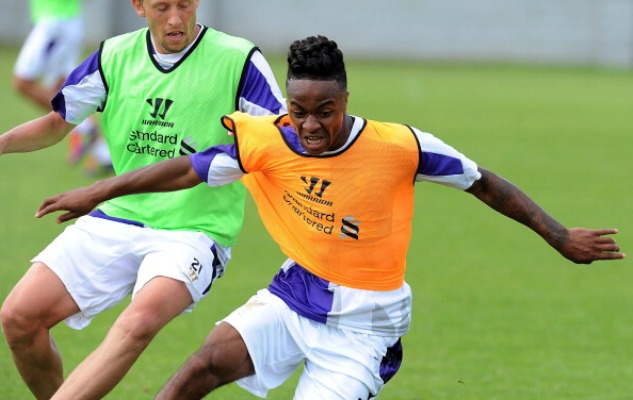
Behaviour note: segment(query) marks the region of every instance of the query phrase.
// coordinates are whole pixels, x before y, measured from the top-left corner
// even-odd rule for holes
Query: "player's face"
[[[199,0],[132,0],[133,5],[138,15],[145,17],[156,47],[156,51],[163,54],[180,52],[193,42],[197,34],[199,29],[196,23],[196,12],[199,5]]]
[[[339,88],[337,81],[320,81],[305,79],[290,79],[286,83],[288,108],[289,115],[296,130],[303,148],[310,154],[318,155],[324,152],[338,149],[345,143],[350,133],[350,126],[346,122],[347,116],[346,112],[347,106],[348,92]]]

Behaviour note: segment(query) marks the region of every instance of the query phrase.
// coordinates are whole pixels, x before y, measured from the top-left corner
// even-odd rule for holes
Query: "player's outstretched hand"
[[[95,198],[93,189],[89,186],[71,190],[58,195],[47,198],[40,206],[34,217],[40,218],[55,211],[68,211],[58,217],[56,222],[61,223],[82,216],[90,212],[101,202]]]
[[[620,248],[614,238],[607,236],[619,233],[617,229],[602,229],[598,230],[581,228],[572,228],[568,230],[569,234],[567,240],[560,246],[559,251],[563,256],[576,263],[581,264],[588,264],[598,260],[608,260],[621,259],[625,258],[625,254],[620,252]]]

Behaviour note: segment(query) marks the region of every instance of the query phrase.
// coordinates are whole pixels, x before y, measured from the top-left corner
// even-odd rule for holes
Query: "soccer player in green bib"
[[[67,229],[39,254],[32,259],[33,265],[4,301],[1,314],[4,336],[10,347],[17,369],[36,398],[90,399],[102,398],[121,380],[156,334],[173,318],[192,309],[210,290],[215,279],[222,276],[242,224],[245,191],[240,182],[215,189],[195,188],[166,194],[146,194],[108,201]],[[285,102],[270,67],[257,47],[249,41],[217,31],[195,21],[199,0],[131,0],[135,11],[147,21],[148,27],[103,41],[99,49],[73,71],[53,100],[51,113],[20,125],[0,136],[0,154],[38,150],[58,143],[78,124],[95,112],[101,112],[101,120],[116,175],[162,161],[198,152],[214,145],[227,144],[232,141],[219,123],[221,116],[238,110],[255,115],[276,114],[285,110]],[[85,328],[95,315],[119,303],[131,293],[133,299],[116,320],[103,341],[64,381],[61,355],[50,335],[50,329],[62,321],[74,329]]]

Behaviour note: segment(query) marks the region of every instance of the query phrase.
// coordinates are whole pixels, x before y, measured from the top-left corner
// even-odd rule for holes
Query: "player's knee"
[[[155,337],[164,324],[157,323],[155,316],[149,314],[149,313],[136,312],[134,313],[123,313],[118,319],[115,324],[115,329],[119,329],[126,337],[138,346],[143,347],[147,346],[151,340]]]
[[[15,308],[10,300],[9,296],[3,303],[0,309],[0,319],[5,336],[7,331],[11,330],[13,326],[15,326],[20,319],[19,319]]]
[[[200,350],[193,354],[188,360],[186,364],[186,374],[189,379],[203,382],[209,391],[222,385],[228,382],[226,370],[219,356],[221,354],[207,346],[203,346]]]
[[[26,317],[15,304],[11,301],[9,296],[0,309],[0,317],[3,333],[7,342],[11,348],[13,348],[21,343],[25,343],[29,342],[35,333],[40,329],[38,321],[34,321],[30,318]]]
[[[204,344],[191,358],[194,364],[197,369],[203,369],[215,374],[222,366],[223,354],[219,346],[214,345],[210,345]]]
[[[200,377],[205,379],[209,387],[216,388],[235,381],[246,376],[251,375],[254,371],[250,357],[227,350],[227,346],[221,343],[211,344],[205,344],[191,357],[192,367]]]
[[[214,373],[215,367],[214,359],[209,357],[210,353],[203,351],[199,351],[194,353],[187,362],[187,368],[190,372],[190,374],[196,376],[200,376],[207,373],[211,375]]]

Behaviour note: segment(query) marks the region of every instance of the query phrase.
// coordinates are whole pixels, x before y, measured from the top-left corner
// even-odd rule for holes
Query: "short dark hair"
[[[337,81],[341,89],[347,90],[347,79],[343,55],[336,42],[331,40],[324,36],[319,35],[317,36],[310,36],[304,39],[294,41],[291,45],[289,50],[287,59],[288,63],[287,80],[294,79],[327,80],[332,80]]]

